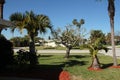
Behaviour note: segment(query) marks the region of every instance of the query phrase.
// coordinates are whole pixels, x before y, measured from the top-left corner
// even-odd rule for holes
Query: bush
[[[21,49],[18,51],[17,52],[18,55],[16,57],[17,63],[20,64],[25,64],[30,63],[30,52],[23,50],[25,49]]]
[[[35,54],[29,52],[23,49],[20,49],[17,53],[17,55],[15,59],[16,59],[17,64],[21,64],[19,65],[24,64],[30,64],[35,65],[33,64],[38,64],[38,60],[39,54],[38,56]]]
[[[13,49],[13,44],[2,35],[0,35],[0,68],[3,67],[4,67],[10,64],[13,64],[14,59],[13,54],[14,54]]]

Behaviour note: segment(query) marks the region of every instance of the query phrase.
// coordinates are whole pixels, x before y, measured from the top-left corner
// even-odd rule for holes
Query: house
[[[45,40],[44,46],[45,45],[46,46],[53,47],[57,47],[57,45],[55,41],[53,40]]]
[[[60,47],[65,47],[63,44],[57,43],[53,40],[39,40],[39,45],[42,46],[53,47],[62,46]],[[38,45],[38,43],[35,44]]]

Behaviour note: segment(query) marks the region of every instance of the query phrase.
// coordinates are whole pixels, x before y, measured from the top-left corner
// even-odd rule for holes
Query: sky
[[[4,19],[9,20],[10,15],[16,12],[26,13],[24,12],[27,11],[31,11],[31,10],[36,14],[42,14],[46,15],[50,18],[51,22],[51,23],[55,29],[58,27],[62,28],[61,29],[65,28],[63,27],[69,24],[72,24],[72,20],[75,19],[77,19],[79,21],[80,19],[84,19],[85,20],[85,24],[81,27],[84,27],[86,29],[86,33],[88,33],[92,30],[102,30],[103,33],[108,34],[106,33],[111,32],[110,26],[108,13],[107,9],[108,5],[108,0],[101,0],[103,1],[95,0],[6,0],[6,2],[4,6]],[[119,4],[120,6],[120,0],[115,0],[116,13],[115,14],[115,32],[120,31],[119,27],[120,23],[120,9]],[[16,36],[21,37],[25,35],[27,35],[27,31],[24,30],[22,35],[17,29],[14,33],[11,33],[10,29],[7,29],[7,31],[5,30],[2,31],[2,34],[5,35],[6,38],[9,39]],[[47,33],[43,35],[39,35],[39,37],[46,38],[50,35],[50,31],[48,29],[48,33]],[[88,37],[89,33],[87,36]]]

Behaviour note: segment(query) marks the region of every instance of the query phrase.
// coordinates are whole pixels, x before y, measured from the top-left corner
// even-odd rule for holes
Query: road
[[[64,50],[38,50],[37,53],[44,55],[52,54],[56,54],[57,53],[59,55],[66,53],[66,51]],[[78,53],[76,54],[81,53],[89,53],[89,50],[79,50],[73,49],[75,50],[71,50],[71,54]],[[112,48],[110,47],[109,46],[109,50],[106,54],[106,52],[102,50],[99,51],[99,53],[104,54],[109,56],[113,56],[112,52]],[[116,50],[116,56],[119,57],[120,57],[120,48],[115,48]],[[14,49],[15,52],[19,50],[21,48],[17,49]]]

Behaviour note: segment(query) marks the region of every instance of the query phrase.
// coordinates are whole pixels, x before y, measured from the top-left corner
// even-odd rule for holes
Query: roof
[[[15,24],[7,20],[1,19],[0,20],[0,27],[4,27],[2,28],[7,27],[15,26]]]

